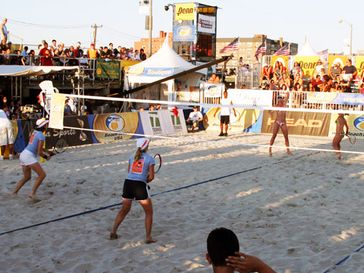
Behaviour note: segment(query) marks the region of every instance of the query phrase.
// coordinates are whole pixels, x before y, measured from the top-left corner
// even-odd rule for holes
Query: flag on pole
[[[324,49],[326,50],[319,51],[317,54],[321,56],[324,55],[328,55],[329,51],[328,53],[328,49]]]
[[[266,48],[265,43],[262,43],[257,49],[255,53],[255,58],[258,60],[259,57],[266,54]]]
[[[221,48],[220,53],[226,53],[228,51],[233,50],[237,50],[239,47],[240,42],[239,41],[239,37],[235,39],[230,43],[222,49]]]
[[[288,44],[284,46],[277,50],[273,55],[274,56],[276,56],[281,55],[286,56],[290,55],[290,50]]]

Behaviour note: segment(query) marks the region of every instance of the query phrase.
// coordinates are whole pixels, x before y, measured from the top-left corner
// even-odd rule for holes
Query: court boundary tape
[[[347,255],[334,264],[333,266],[325,270],[323,273],[327,273],[331,272],[337,268],[338,267],[344,264],[354,255],[358,253],[362,250],[364,249],[364,244],[362,244],[362,245],[353,251],[348,255]]]

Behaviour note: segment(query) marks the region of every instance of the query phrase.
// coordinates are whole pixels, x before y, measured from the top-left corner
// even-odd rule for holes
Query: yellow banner
[[[136,133],[138,126],[139,120],[137,112],[127,112],[123,113],[100,114],[95,116],[93,124],[94,134],[97,141],[102,143],[109,142],[117,140],[126,139],[130,139],[134,133]]]
[[[193,3],[183,3],[179,4],[176,4],[175,7],[175,17],[174,17],[176,21],[180,20],[184,21],[185,20],[194,20],[196,11],[195,8],[195,4]]]
[[[347,59],[347,57],[343,55],[329,55],[328,58],[328,63],[329,73],[332,66],[333,68],[334,64],[339,64],[339,66],[341,69],[345,66]]]
[[[364,139],[364,116],[362,115],[354,115],[350,114],[352,115],[345,115],[345,118],[347,122],[349,129],[349,134],[350,136],[354,136],[358,139]],[[334,137],[334,136],[336,132],[336,120],[338,116],[338,114],[332,114],[331,118],[329,134],[330,137]]]
[[[65,95],[63,94],[56,93],[52,93],[51,100],[51,105],[49,123],[49,128],[58,129],[62,130],[63,128],[64,109],[65,105]]]
[[[330,114],[324,113],[297,112],[287,112],[286,119],[286,123],[288,128],[289,134],[296,135],[326,136],[328,136],[330,121]],[[276,117],[277,112],[264,111],[263,118],[262,129],[262,133],[271,133]]]
[[[289,70],[288,68],[289,56],[272,56],[271,59],[271,63],[270,63],[274,70],[277,64],[278,67],[279,63],[282,65],[283,69],[283,73],[287,74]]]
[[[356,66],[358,73],[359,76],[364,75],[362,74],[364,71],[364,56],[356,56]]]
[[[315,71],[315,67],[316,69],[317,61],[321,58],[318,56],[295,56],[294,59],[294,61],[299,63],[301,68],[303,71],[304,76],[308,77],[312,77]]]

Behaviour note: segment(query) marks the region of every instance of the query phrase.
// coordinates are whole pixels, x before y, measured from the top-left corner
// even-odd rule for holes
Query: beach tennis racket
[[[57,154],[59,153],[63,153],[66,149],[66,148],[68,145],[66,141],[67,140],[61,139],[59,139],[56,143],[54,148],[54,152]]]
[[[162,159],[161,155],[157,153],[157,154],[154,155],[155,163],[155,173],[158,173],[160,171],[162,164]]]
[[[353,145],[354,144],[356,143],[356,137],[353,135],[349,136],[351,135],[347,135],[349,143]]]

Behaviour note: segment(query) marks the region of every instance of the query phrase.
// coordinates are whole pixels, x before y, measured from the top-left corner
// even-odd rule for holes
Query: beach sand
[[[287,156],[283,149],[273,149],[273,157],[269,157],[267,147],[244,146],[244,144],[268,144],[270,136],[237,134],[226,137],[217,137],[216,133],[201,132],[169,139],[153,139],[150,146],[150,154],[160,153],[163,158],[163,166],[151,185],[153,197],[154,213],[153,237],[159,242],[145,245],[144,213],[139,205],[134,202],[130,213],[117,231],[121,238],[111,241],[107,238],[119,206],[14,232],[0,236],[0,272],[154,272],[213,272],[205,259],[207,234],[213,229],[219,227],[231,228],[238,236],[242,252],[258,256],[278,272],[323,272],[345,257],[351,255],[349,260],[338,266],[334,272],[364,272],[364,249],[353,255],[353,251],[364,244],[364,155],[344,154],[344,160],[336,161],[334,153],[304,150],[293,150],[293,156]],[[0,162],[0,209],[1,224],[0,233],[27,226],[118,203],[120,199],[127,166],[127,159],[135,150],[135,139],[117,143],[94,145],[68,149],[65,153],[57,155],[43,165],[48,175],[38,191],[39,203],[33,203],[27,196],[35,180],[25,185],[16,197],[9,195],[22,175],[18,160]],[[290,136],[291,146],[331,149],[331,139]],[[344,140],[343,149],[364,151],[364,141],[358,140],[354,147]],[[283,145],[283,137],[279,134],[275,145]]]

